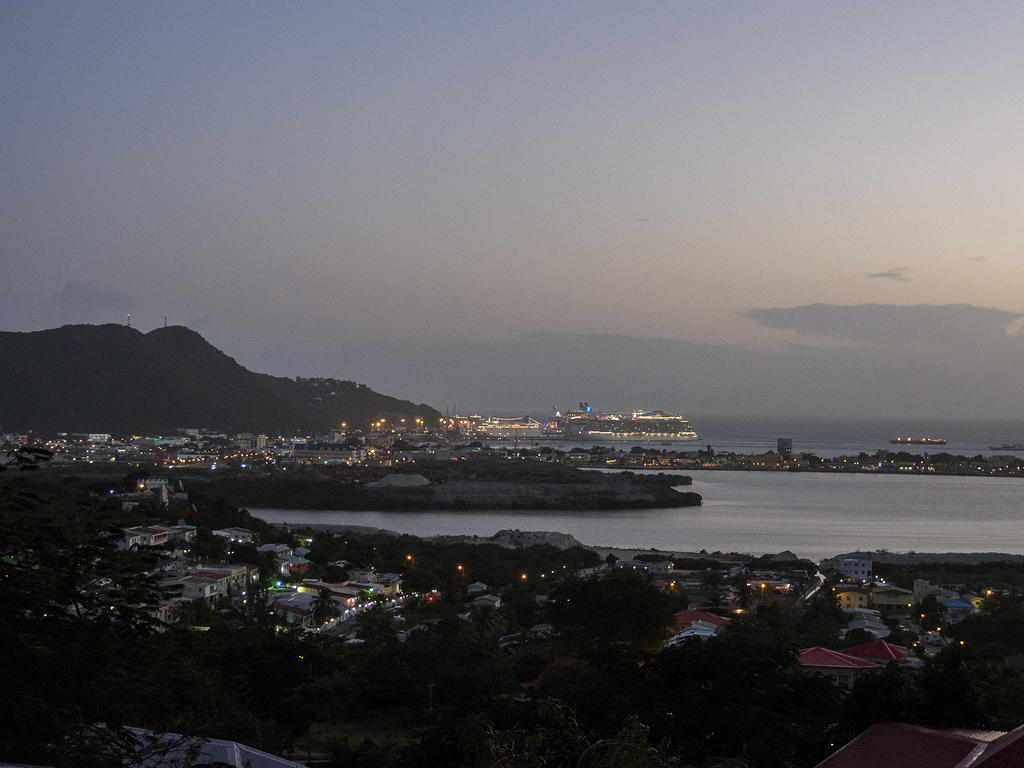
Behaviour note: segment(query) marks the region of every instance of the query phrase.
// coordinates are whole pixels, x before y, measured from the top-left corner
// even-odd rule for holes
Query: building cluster
[[[246,432],[232,434],[200,429],[183,429],[174,434],[117,436],[105,433],[59,433],[51,435],[0,434],[0,444],[12,447],[30,445],[52,451],[52,464],[154,464],[169,467],[199,467],[203,468],[281,466],[296,464],[335,464],[356,465],[390,460],[391,447],[398,441],[408,440],[424,446],[436,446],[445,442],[441,436],[427,432],[420,424],[414,426],[414,431],[404,432],[380,419],[371,430],[350,434],[345,429],[314,435],[270,436],[265,434]]]
[[[563,442],[538,442],[539,423],[534,420],[473,417],[442,420],[441,429],[429,429],[420,418],[408,423],[380,418],[364,430],[350,431],[345,424],[336,430],[316,435],[270,436],[258,433],[228,433],[192,428],[169,435],[137,435],[117,437],[107,433],[60,433],[53,435],[2,434],[0,443],[11,446],[30,444],[53,452],[53,463],[93,463],[154,464],[171,468],[195,467],[252,469],[342,465],[346,467],[390,466],[417,460],[458,458],[484,449],[489,455],[599,468],[713,470],[996,476],[1024,476],[1024,460],[1016,455],[955,456],[945,453],[915,455],[883,449],[871,454],[822,458],[809,453],[793,453],[791,439],[779,438],[776,449],[760,453],[716,451],[711,447],[686,449],[676,443],[668,447],[635,446],[631,444],[565,447]]]
[[[325,632],[353,618],[369,605],[380,603],[393,607],[400,605],[404,598],[401,586],[401,575],[394,573],[380,573],[373,569],[353,569],[349,571],[350,578],[340,582],[330,582],[306,578],[283,593],[275,589],[269,606],[285,624],[301,626],[306,629]],[[330,600],[330,610],[321,612],[318,608],[326,600]],[[337,566],[344,567],[348,564],[342,562]]]
[[[197,534],[196,526],[180,521],[176,524],[152,524],[123,528],[119,549],[154,548],[160,552],[160,563],[147,575],[156,576],[165,597],[159,604],[157,618],[171,625],[180,619],[182,605],[198,600],[213,608],[232,608],[248,614],[257,609],[254,592],[269,584],[259,603],[280,623],[320,631],[352,618],[367,607],[383,600],[393,603],[402,599],[401,574],[353,568],[345,560],[329,564],[348,571],[348,578],[336,584],[304,577],[310,566],[309,547],[270,542],[256,547],[261,563],[205,562],[193,556],[192,546]],[[224,539],[226,546],[256,544],[260,536],[255,532],[237,526],[212,531],[213,535]],[[316,608],[317,599],[330,600],[326,613]],[[108,583],[91,585],[92,589],[100,591],[117,586]]]

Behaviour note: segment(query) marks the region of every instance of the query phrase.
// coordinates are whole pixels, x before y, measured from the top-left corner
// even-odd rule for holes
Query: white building
[[[839,565],[839,571],[845,579],[854,580],[868,580],[871,576],[873,562],[870,560],[854,558],[844,558]]]

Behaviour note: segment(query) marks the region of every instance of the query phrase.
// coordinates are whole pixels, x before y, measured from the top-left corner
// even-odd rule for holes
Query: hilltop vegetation
[[[689,477],[593,472],[556,464],[473,457],[467,461],[418,461],[412,469],[431,484],[408,487],[353,483],[350,478],[362,471],[337,468],[330,475],[313,469],[272,472],[259,476],[241,473],[214,475],[210,473],[187,475],[190,486],[207,497],[223,497],[236,506],[276,506],[294,508],[336,510],[385,509],[565,509],[590,510],[698,506],[703,501],[698,493],[675,491],[674,486],[690,484]]]
[[[144,333],[128,326],[112,325],[72,325],[31,333],[0,332],[0,422],[6,430],[108,432],[120,434],[169,432],[182,427],[200,427],[231,432],[250,431],[287,434],[303,434],[337,428],[343,421],[355,426],[381,417],[419,419],[435,423],[440,414],[430,407],[388,397],[355,382],[330,379],[292,379],[251,372],[189,329],[174,325]]]

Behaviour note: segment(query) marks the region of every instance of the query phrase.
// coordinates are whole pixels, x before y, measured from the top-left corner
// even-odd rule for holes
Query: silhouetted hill
[[[354,382],[331,379],[290,379],[251,372],[208,343],[200,334],[177,325],[144,333],[122,325],[104,325],[73,325],[31,333],[0,332],[0,422],[6,430],[140,432],[170,431],[182,427],[202,427],[235,432],[302,433],[327,430],[346,421],[350,426],[381,418],[421,418],[435,424],[439,414],[430,407],[388,397]]]

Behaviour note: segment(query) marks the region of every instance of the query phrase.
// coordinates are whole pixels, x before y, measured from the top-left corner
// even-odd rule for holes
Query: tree
[[[83,756],[96,745],[78,743],[82,729],[96,722],[111,722],[133,708],[124,704],[140,681],[124,684],[137,652],[156,639],[155,629],[162,626],[155,613],[163,593],[155,577],[145,575],[154,563],[154,553],[147,550],[127,551],[116,548],[122,532],[109,526],[95,505],[81,504],[70,517],[61,513],[67,500],[40,487],[8,493],[11,487],[5,483],[0,495],[0,623],[0,666],[5,672],[4,696],[0,698],[0,754],[4,759],[61,766],[83,761],[96,765],[109,764],[101,747],[94,758]]]
[[[557,586],[552,593],[552,603],[548,613],[562,635],[563,642],[571,647],[583,649],[594,648],[613,643],[622,642],[640,649],[653,649],[659,647],[665,636],[670,619],[670,611],[667,597],[645,582],[642,576],[628,571],[619,571],[604,578],[587,580],[571,579]]]
[[[884,720],[903,722],[914,722],[922,705],[918,690],[906,672],[896,662],[890,662],[881,673],[859,676],[843,704],[842,720],[848,737],[852,738],[874,723]]]
[[[333,599],[329,590],[325,587],[320,589],[318,594],[312,604],[312,615],[315,623],[320,627],[340,614],[337,603]]]
[[[191,554],[194,559],[201,562],[219,562],[225,559],[227,551],[227,543],[225,538],[221,536],[215,536],[210,529],[200,527],[191,543]]]

